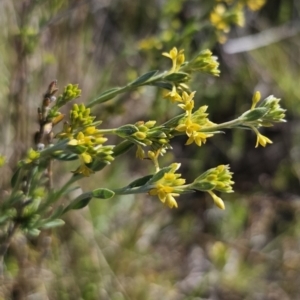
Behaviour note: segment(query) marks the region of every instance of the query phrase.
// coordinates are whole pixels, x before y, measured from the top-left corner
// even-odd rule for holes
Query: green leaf
[[[89,103],[88,103],[87,107],[90,107],[97,103],[102,103],[107,101],[111,99],[116,95],[118,90],[120,90],[120,88],[112,88],[100,94],[97,98],[93,100]]]
[[[16,185],[18,183],[21,170],[21,168],[18,168],[13,175],[11,179],[11,186],[13,189]]]
[[[2,215],[0,218],[0,225],[2,225],[11,217],[7,215],[6,215]]]
[[[88,204],[93,197],[91,192],[87,192],[87,193],[82,194],[79,196],[68,205],[63,211],[63,213],[65,213],[70,210],[75,210],[80,209],[88,205]]]
[[[269,109],[264,107],[257,107],[259,108],[254,108],[256,109],[246,111],[245,113],[240,116],[240,119],[242,119],[249,122],[257,120],[261,118],[267,113]]]
[[[32,228],[27,230],[28,235],[30,235],[36,237],[40,234],[40,230],[39,230],[35,228]]]
[[[56,220],[52,220],[48,222],[46,222],[41,226],[39,227],[42,229],[48,229],[64,225],[66,223],[63,220],[59,219],[54,219]]]
[[[96,189],[92,191],[92,196],[95,198],[104,199],[108,199],[112,198],[115,194],[113,191],[106,188],[98,188],[100,189]]]
[[[181,82],[186,81],[190,79],[190,75],[186,73],[180,72],[176,72],[178,73],[172,73],[168,75],[167,75],[163,78],[168,81],[175,82]]]
[[[53,153],[52,155],[55,159],[63,161],[70,161],[78,159],[78,155],[73,153],[64,153],[56,154],[58,153]]]
[[[160,81],[158,81],[151,84],[154,86],[156,86],[161,88],[166,89],[171,91],[173,86],[171,83]]]
[[[86,165],[95,172],[97,172],[101,170],[106,166],[110,163],[109,162],[101,160],[100,160],[96,158],[97,159],[94,159],[91,163],[87,164]]]
[[[214,189],[215,186],[216,185],[210,182],[205,181],[203,182],[195,182],[189,186],[191,187],[189,188],[201,191],[206,191]]]
[[[137,127],[131,124],[126,124],[128,125],[124,125],[116,129],[115,133],[121,137],[125,137],[130,136],[136,132],[138,132],[139,131]]]
[[[113,156],[116,157],[126,152],[135,145],[131,142],[126,140],[124,141],[123,141],[117,145],[113,148]]]
[[[49,219],[54,220],[61,216],[62,215],[64,211],[64,207],[61,205],[59,206],[54,210],[52,214],[49,218]]]
[[[82,145],[78,145],[74,146],[68,145],[68,148],[73,152],[77,154],[79,154],[84,153],[87,149],[88,148]]]
[[[155,70],[151,71],[142,75],[132,82],[127,85],[132,86],[138,86],[143,84],[144,83],[145,83],[152,77],[156,74],[157,74],[158,70]]]
[[[153,176],[153,174],[149,175],[147,175],[143,177],[139,178],[136,180],[135,180],[128,185],[128,188],[132,188],[142,186],[146,184]]]
[[[163,168],[155,174],[153,176],[148,182],[148,184],[151,184],[156,182],[162,178],[163,178],[164,174],[170,172],[168,171],[172,170],[172,169],[171,165],[170,167],[165,167]]]

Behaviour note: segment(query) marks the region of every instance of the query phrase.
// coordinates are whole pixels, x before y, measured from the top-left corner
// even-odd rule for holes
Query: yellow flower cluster
[[[172,61],[172,68],[169,73],[177,72],[180,68],[181,66],[184,62],[185,61],[184,50],[180,50],[178,51],[176,47],[173,47],[171,51],[169,53],[165,52],[161,54],[171,59]]]
[[[244,12],[244,6],[248,7],[251,11],[256,11],[262,8],[262,7],[266,2],[266,0],[241,0],[237,1],[229,0],[216,0],[217,3],[210,14],[210,20],[211,24],[215,27],[217,36],[220,43],[224,43],[226,40],[226,36],[225,34],[229,32],[232,25],[244,26],[245,21]]]
[[[88,176],[95,172],[86,165],[92,163],[93,160],[100,157],[106,161],[112,161],[113,157],[111,156],[112,152],[112,148],[109,146],[103,148],[103,144],[108,140],[103,135],[100,130],[93,126],[95,117],[90,115],[90,109],[85,107],[83,103],[79,105],[75,104],[70,112],[70,124],[66,123],[65,124],[62,132],[57,135],[58,138],[63,139],[69,139],[68,145],[68,149],[73,153],[77,154],[80,160],[81,164],[78,169],[73,172],[78,173],[85,175],[83,176]]]
[[[218,167],[210,169],[205,172],[197,178],[194,181],[191,186],[194,189],[208,192],[214,200],[215,205],[221,209],[225,209],[224,201],[214,193],[213,190],[226,193],[233,193],[232,186],[235,183],[231,180],[232,178],[232,172],[229,171],[229,165],[219,165]]]
[[[176,201],[174,197],[180,196],[178,192],[177,192],[184,183],[185,185],[185,179],[181,178],[181,174],[175,173],[175,172],[180,166],[181,165],[177,163],[173,163],[170,171],[164,174],[162,178],[158,180],[155,184],[155,187],[149,191],[149,194],[153,196],[158,196],[161,202],[165,204],[171,208],[175,207],[177,208],[178,206]]]
[[[194,108],[194,102],[193,97],[194,99],[195,92],[189,93],[183,92],[181,97],[174,87],[173,90],[164,96],[169,99],[173,102],[179,102],[178,106],[185,111],[185,116],[182,122],[174,130],[181,132],[185,132],[188,138],[186,145],[192,144],[194,142],[199,146],[206,143],[206,139],[214,135],[210,133],[201,132],[201,129],[210,127],[213,123],[208,120],[205,112],[208,106],[203,106],[199,108],[197,112],[193,114],[192,112]]]
[[[256,107],[261,98],[260,92],[256,91],[252,98],[252,102],[251,109],[243,115],[246,117],[245,124],[253,130],[257,136],[256,147],[260,145],[264,147],[268,144],[272,144],[272,141],[268,138],[260,133],[257,129],[263,126],[266,127],[272,126],[274,122],[285,122],[285,110],[281,108],[279,103],[280,99],[270,96],[263,100],[257,108]],[[255,116],[255,113],[257,113],[256,118],[248,120],[247,115],[249,119],[249,115],[253,117]]]

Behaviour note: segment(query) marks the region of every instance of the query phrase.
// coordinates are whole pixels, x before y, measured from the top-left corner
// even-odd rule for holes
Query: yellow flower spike
[[[252,103],[251,110],[253,110],[256,106],[256,104],[260,101],[261,97],[261,95],[259,91],[256,91],[253,96],[252,99]]]
[[[214,204],[219,208],[223,210],[225,209],[225,205],[222,199],[213,193],[212,191],[208,191],[209,195],[210,194],[214,201]]]

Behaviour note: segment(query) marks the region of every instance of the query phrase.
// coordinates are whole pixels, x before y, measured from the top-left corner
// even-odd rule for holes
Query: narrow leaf
[[[11,186],[13,189],[16,185],[18,183],[21,170],[21,168],[18,168],[13,175],[11,179]]]
[[[108,199],[112,198],[115,194],[113,191],[106,188],[98,188],[100,189],[96,189],[92,191],[92,196],[95,198],[104,199]]]
[[[54,220],[50,220],[52,221],[47,222],[40,227],[42,229],[48,229],[64,225],[66,223],[62,220],[60,219],[56,219]]]
[[[132,188],[142,186],[146,184],[153,176],[153,174],[149,175],[147,175],[141,178],[139,178],[136,180],[135,180],[128,185],[128,188]]]
[[[257,107],[259,108],[254,108],[256,109],[246,111],[245,113],[241,115],[240,119],[242,119],[246,121],[254,121],[259,119],[265,115],[268,111],[268,108],[262,107]]]
[[[214,189],[215,185],[213,183],[209,182],[197,182],[193,183],[190,187],[190,188],[201,191],[206,191]]]
[[[148,184],[151,184],[156,182],[162,178],[163,178],[164,174],[169,172],[172,168],[173,167],[167,167],[163,168],[155,174],[153,176],[148,182]]]
[[[138,86],[143,84],[144,83],[156,74],[157,74],[158,70],[154,70],[149,72],[148,72],[139,77],[135,80],[127,85],[131,86]]]

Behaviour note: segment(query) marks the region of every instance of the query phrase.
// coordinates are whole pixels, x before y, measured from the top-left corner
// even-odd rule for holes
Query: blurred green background
[[[190,58],[201,49],[209,48],[219,57],[221,76],[217,79],[202,74],[191,82],[192,89],[197,91],[195,99],[196,105],[208,105],[211,121],[222,122],[232,119],[248,109],[254,92],[259,89],[263,97],[273,94],[282,100],[282,106],[287,109],[287,123],[274,126],[263,132],[275,143],[265,148],[254,148],[256,137],[252,132],[235,130],[213,138],[200,148],[195,145],[184,146],[185,138],[173,141],[174,151],[164,157],[163,163],[180,162],[183,177],[191,179],[207,169],[222,164],[229,164],[234,174],[235,194],[222,195],[227,210],[221,211],[214,207],[211,200],[201,193],[183,196],[178,200],[179,210],[170,210],[150,196],[124,196],[105,201],[95,200],[85,210],[67,213],[65,226],[43,234],[37,239],[26,239],[21,235],[17,235],[7,254],[5,276],[0,282],[0,299],[111,299],[116,300],[191,299],[300,299],[300,213],[299,190],[300,168],[300,91],[299,87],[300,69],[300,2],[291,0],[268,0],[260,11],[245,10],[245,27],[232,27],[225,44],[218,43],[213,29],[206,25],[215,2],[208,0],[161,0],[151,1],[135,0],[0,0],[0,107],[1,140],[0,151],[10,159],[0,176],[1,188],[5,190],[16,163],[32,143],[34,133],[37,129],[36,112],[46,88],[52,79],[57,79],[60,90],[68,83],[78,83],[83,91],[80,101],[88,102],[107,88],[125,84],[139,75],[152,69],[169,69],[169,61],[160,55],[174,46],[185,49],[186,58]],[[175,114],[156,88],[145,88],[127,94],[97,107],[95,112],[107,128],[141,120],[156,119],[160,123]],[[80,181],[83,191],[98,187],[119,187],[151,171],[150,162],[133,160],[134,150],[117,160],[100,174]],[[55,164],[55,184],[61,186],[75,166]]]

